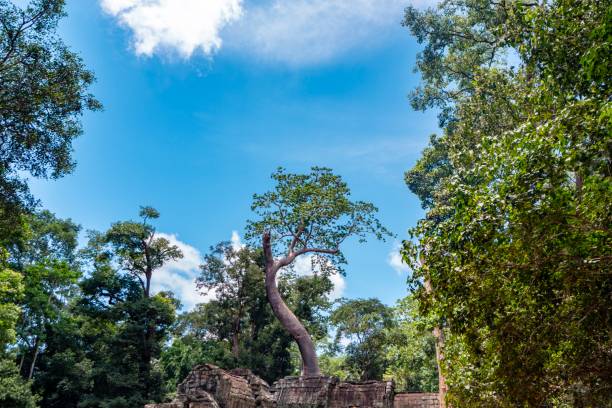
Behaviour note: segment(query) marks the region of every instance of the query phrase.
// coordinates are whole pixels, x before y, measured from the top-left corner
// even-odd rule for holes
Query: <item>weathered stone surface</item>
[[[270,391],[270,388],[266,381],[255,375],[248,369],[238,368],[230,371],[231,374],[239,376],[246,379],[251,389],[252,394],[255,399],[256,405],[257,407],[266,408],[273,408],[275,405],[274,397]]]
[[[215,366],[206,364],[195,367],[178,388],[177,398],[171,403],[145,405],[145,408],[439,408],[438,394],[394,393],[394,385],[392,381],[346,382],[340,382],[337,378],[324,376],[310,377],[287,377],[278,381],[270,388],[266,382],[246,369],[223,370]]]
[[[274,384],[273,389],[277,408],[352,408],[391,408],[393,404],[394,387],[393,382],[386,382],[374,381],[359,383],[339,382],[336,378],[323,376],[321,377],[287,377]]]
[[[211,398],[217,403],[220,408],[256,408],[256,402],[247,379],[243,377],[229,373],[213,365],[201,365],[194,368],[184,381],[178,387],[178,401],[193,402],[207,402]],[[195,408],[191,403],[189,408]],[[206,408],[205,404],[200,408]]]
[[[439,408],[439,400],[438,394],[434,393],[398,393],[395,397],[394,404],[394,408]]]
[[[370,381],[360,383],[340,382],[332,389],[328,405],[328,408],[364,407],[375,408],[393,408],[394,386],[393,381]]]
[[[326,408],[331,394],[331,391],[339,381],[333,377],[319,376],[321,377],[286,377],[276,382],[273,386],[273,390],[277,408]]]

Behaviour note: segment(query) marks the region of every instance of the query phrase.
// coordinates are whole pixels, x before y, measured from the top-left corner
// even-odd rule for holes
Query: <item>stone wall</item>
[[[395,395],[394,404],[394,408],[439,408],[439,397],[437,393],[399,393]]]
[[[366,407],[375,408],[389,408],[393,407],[394,390],[394,385],[392,381],[368,381],[370,382],[354,383],[340,382],[334,388],[331,393],[328,408]]]
[[[392,381],[372,381],[360,383],[340,382],[337,378],[321,376],[322,377],[287,377],[275,383],[272,390],[276,401],[276,408],[367,408],[391,408],[393,404],[394,386]]]
[[[226,371],[215,366],[206,364],[195,367],[179,386],[176,399],[170,403],[145,405],[145,408],[435,408],[439,407],[437,394],[419,394],[403,393],[395,394],[393,381],[372,381],[356,383],[350,382],[340,382],[336,377],[287,377],[278,381],[270,388],[266,382],[245,368]]]
[[[274,408],[274,402],[267,383],[247,370],[242,369],[228,372],[213,365],[206,364],[195,367],[192,371],[178,387],[176,399],[170,403],[145,405],[146,408]]]

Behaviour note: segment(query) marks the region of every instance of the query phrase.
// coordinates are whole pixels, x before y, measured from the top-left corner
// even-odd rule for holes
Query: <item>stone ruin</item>
[[[263,380],[246,369],[237,369],[226,371],[210,364],[196,366],[179,386],[175,400],[169,403],[153,404],[146,405],[145,408],[320,408],[439,408],[437,394],[425,394],[395,393],[393,381],[342,382],[334,377],[287,377],[278,381],[271,387]]]

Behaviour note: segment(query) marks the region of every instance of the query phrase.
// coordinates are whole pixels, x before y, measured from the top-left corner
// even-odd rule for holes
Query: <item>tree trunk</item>
[[[23,375],[23,368],[26,352],[25,350],[22,350],[19,367],[19,374],[22,375]]]
[[[444,334],[442,329],[439,325],[433,328],[433,334],[435,338],[436,346],[436,359],[438,367],[439,389],[439,408],[446,408],[446,402],[447,386],[445,377],[442,372],[442,362],[444,358],[443,352],[444,344]],[[430,279],[425,279],[424,286],[427,294],[431,295],[433,291],[432,285]],[[424,252],[421,252],[420,257],[420,262],[423,268],[426,266]]]
[[[235,329],[232,335],[232,354],[235,358],[239,358],[237,357],[240,356],[240,344],[238,340],[238,333]]]
[[[441,368],[442,362],[444,358],[443,354],[444,340],[444,333],[440,327],[436,326],[433,331],[433,334],[436,340],[436,358],[438,365],[439,389],[440,408],[446,408],[446,402],[445,400],[447,392],[447,388],[445,378],[442,372]]]
[[[265,258],[265,284],[268,300],[276,317],[277,317],[282,325],[289,333],[298,345],[303,363],[302,372],[302,376],[320,376],[321,374],[318,364],[318,359],[316,353],[314,344],[306,329],[295,315],[288,307],[283,300],[278,289],[276,282],[277,273],[280,267],[273,258],[269,232],[263,235],[263,246]]]
[[[37,337],[35,342],[33,358],[32,359],[28,376],[28,380],[32,379],[35,366],[39,352],[40,346],[40,342],[39,337]]]

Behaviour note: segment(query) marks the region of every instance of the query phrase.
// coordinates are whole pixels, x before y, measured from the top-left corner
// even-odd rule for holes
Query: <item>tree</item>
[[[141,285],[145,299],[150,297],[151,283],[154,271],[160,268],[167,262],[182,258],[183,254],[177,246],[170,243],[166,238],[160,237],[155,234],[155,228],[149,224],[149,220],[157,219],[160,215],[158,211],[151,207],[141,207],[139,214],[142,222],[125,221],[114,223],[109,230],[102,234],[93,234],[90,245],[101,253],[97,255],[116,262],[118,268],[134,276]]]
[[[266,292],[273,312],[298,345],[302,359],[304,376],[316,376],[320,375],[314,343],[304,326],[283,300],[276,282],[277,274],[281,268],[290,266],[297,257],[309,254],[322,273],[332,273],[331,268],[338,267],[346,261],[340,249],[340,245],[351,236],[357,237],[362,243],[368,234],[373,234],[376,238],[381,239],[390,234],[375,217],[376,207],[372,204],[360,201],[352,202],[349,197],[350,190],[340,177],[333,174],[330,169],[314,167],[310,174],[290,174],[280,169],[271,176],[276,182],[275,190],[254,197],[252,208],[259,218],[254,221],[249,221],[247,229],[247,239],[261,239],[265,262],[265,280]]]
[[[610,295],[610,198],[612,190],[610,140],[610,7],[606,2],[566,0],[539,2],[499,2],[455,0],[441,3],[438,10],[418,11],[409,7],[405,23],[426,46],[417,63],[424,80],[413,101],[418,108],[442,107],[443,136],[434,138],[418,164],[406,174],[408,185],[421,199],[428,213],[413,231],[417,246],[406,240],[405,257],[415,271],[411,283],[417,292],[421,312],[442,330],[445,340],[441,369],[448,382],[448,400],[457,406],[606,406],[610,380],[610,308],[606,305]],[[511,59],[504,56],[509,51],[515,55]]]
[[[215,297],[214,305],[218,305],[224,313],[229,313],[229,319],[217,319],[218,323],[226,326],[218,329],[218,332],[226,332],[231,337],[232,353],[237,360],[240,356],[240,339],[242,332],[242,325],[248,314],[249,310],[256,305],[257,299],[252,293],[263,279],[263,262],[261,254],[247,247],[241,248],[234,247],[230,242],[222,242],[212,249],[210,254],[205,256],[205,261],[201,266],[201,273],[196,282],[198,288],[206,294],[214,293]]]
[[[387,370],[385,375],[396,380],[396,389],[412,392],[438,392],[438,371],[436,357],[435,339],[430,330],[432,324],[418,314],[418,301],[410,295],[399,301],[393,310],[394,318],[394,323],[386,334],[386,350]]]
[[[20,311],[18,305],[23,295],[24,288],[20,274],[7,268],[6,263],[7,254],[4,250],[0,259],[0,405],[9,407],[24,408],[34,408],[38,399],[31,391],[30,383],[23,380],[19,373],[14,361],[14,355],[8,350],[8,346],[15,341],[15,325],[18,319]]]
[[[0,210],[4,218],[20,213],[22,209],[32,203],[26,183],[20,175],[27,173],[35,177],[60,177],[70,172],[75,167],[71,155],[72,141],[83,132],[79,118],[86,110],[99,110],[101,105],[87,90],[94,80],[93,74],[85,68],[80,58],[68,48],[56,34],[58,21],[64,16],[64,0],[33,0],[24,8],[20,8],[10,1],[0,0]]]
[[[20,366],[20,370],[27,379],[32,379],[40,351],[45,347],[46,334],[50,326],[58,322],[67,311],[67,303],[76,288],[80,272],[76,267],[76,250],[78,233],[81,228],[70,220],[61,220],[47,210],[25,215],[25,233],[22,241],[13,246],[10,260],[14,268],[22,273],[25,288],[23,299],[20,304],[21,314],[17,325]]]
[[[191,343],[190,337],[195,336],[203,343],[219,344],[231,350],[232,358],[225,357],[221,360],[209,360],[225,368],[245,367],[270,382],[294,372],[295,368],[292,357],[291,338],[275,318],[266,296],[263,252],[244,245],[240,247],[224,242],[212,248],[210,253],[206,255],[197,282],[203,293],[215,293],[214,299],[198,306],[195,310],[184,315],[179,324],[182,338]],[[297,316],[305,325],[316,341],[327,336],[327,329],[325,313],[331,306],[328,297],[334,286],[326,274],[300,276],[287,269],[278,276],[279,291]]]
[[[372,298],[368,299],[361,299],[343,300],[330,316],[330,321],[336,330],[336,344],[340,344],[344,341],[349,343],[344,348],[347,355],[345,363],[349,372],[356,372],[360,381],[373,380],[381,380],[386,370],[388,363],[386,359],[385,346],[387,342],[386,333],[393,325],[392,309],[384,305],[377,299]]]
[[[90,260],[92,275],[84,284],[83,290],[90,294],[87,298],[92,312],[97,309],[106,310],[118,320],[125,322],[112,340],[122,344],[131,344],[137,354],[132,356],[141,392],[142,399],[146,401],[160,390],[155,388],[151,364],[152,359],[161,352],[161,345],[174,318],[177,305],[171,294],[163,293],[151,295],[151,284],[154,272],[163,266],[166,262],[182,258],[183,254],[177,246],[172,244],[165,238],[157,236],[154,227],[149,224],[149,220],[159,218],[159,213],[151,207],[140,207],[141,222],[127,221],[114,223],[109,230],[104,233],[92,232],[89,245],[84,254]],[[143,401],[134,396],[129,404],[138,404]],[[124,347],[118,347],[117,351],[123,353]],[[115,385],[119,387],[126,387],[127,383]],[[134,284],[139,288],[135,291]]]

